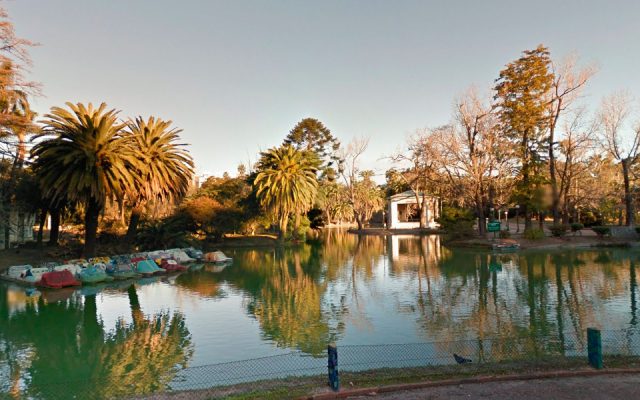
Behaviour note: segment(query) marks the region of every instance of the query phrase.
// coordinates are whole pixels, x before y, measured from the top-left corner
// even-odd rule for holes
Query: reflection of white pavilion
[[[388,229],[411,229],[419,227],[419,215],[417,205],[423,201],[422,193],[419,193],[419,203],[416,197],[415,192],[411,190],[391,196],[389,199],[388,224]],[[435,221],[439,216],[439,201],[437,197],[430,196],[426,196],[427,207],[426,211],[427,225],[430,228],[436,228],[439,226]]]
[[[420,236],[412,235],[389,235],[389,254],[392,262],[408,263],[417,264],[421,263],[424,257],[428,263],[437,263],[442,257],[439,235],[424,235]]]

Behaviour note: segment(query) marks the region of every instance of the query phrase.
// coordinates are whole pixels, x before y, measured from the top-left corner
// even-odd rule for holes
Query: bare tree
[[[485,233],[484,221],[490,206],[496,206],[497,198],[500,192],[507,193],[504,189],[513,176],[513,165],[508,146],[499,133],[497,117],[488,102],[483,102],[479,97],[476,90],[471,88],[457,100],[454,113],[455,124],[446,129],[439,130],[437,137],[440,168],[445,171],[445,175],[450,181],[452,186],[458,187],[463,192],[462,197],[471,203],[480,221],[478,228],[480,235]],[[506,203],[506,194],[501,200]]]
[[[560,223],[560,210],[562,191],[558,184],[556,152],[557,141],[556,131],[563,115],[573,104],[576,99],[580,96],[581,90],[596,71],[595,66],[588,66],[578,70],[577,63],[577,57],[573,55],[568,57],[559,63],[550,62],[553,75],[552,85],[550,89],[549,110],[549,122],[548,127],[549,131],[548,142],[549,179],[551,190],[551,208],[553,216],[554,224]]]
[[[408,152],[398,152],[389,158],[399,167],[396,170],[397,174],[413,192],[416,200],[416,206],[418,211],[420,228],[427,228],[427,217],[429,188],[437,181],[437,160],[439,156],[434,141],[435,136],[431,134],[433,130],[427,129],[423,129],[418,131],[408,139],[407,144]]]
[[[604,150],[620,164],[622,170],[624,187],[624,201],[626,213],[626,218],[625,222],[627,226],[633,226],[635,223],[633,198],[630,181],[630,174],[632,165],[638,161],[640,148],[640,126],[637,126],[632,129],[628,130],[626,126],[631,113],[632,100],[628,93],[622,92],[618,92],[604,98],[602,102],[599,114],[599,121],[601,125],[601,143]],[[629,130],[629,135],[625,134]]]
[[[589,160],[594,144],[596,125],[593,121],[587,119],[584,109],[580,108],[571,114],[571,118],[566,120],[563,125],[563,137],[558,143],[559,157],[556,161],[556,168],[558,176],[558,203],[561,209],[562,221],[566,225],[569,221],[571,210],[575,210],[579,200],[578,191],[579,180],[585,181],[590,169]]]
[[[14,159],[12,166],[0,189],[3,204],[0,208],[0,220],[3,224],[5,248],[10,246],[10,223],[19,171],[23,168],[23,164],[26,156],[26,147],[27,137],[36,131],[33,121],[35,114],[31,109],[28,99],[28,94],[39,94],[39,84],[25,80],[25,74],[31,65],[29,50],[35,43],[17,36],[13,25],[5,9],[0,6],[0,149],[3,157],[6,155]]]
[[[339,156],[342,161],[339,171],[345,182],[348,201],[353,210],[353,214],[359,230],[363,229],[374,211],[381,209],[383,205],[383,201],[381,192],[370,179],[372,174],[370,171],[361,171],[359,165],[359,161],[362,155],[366,151],[369,142],[369,138],[355,138],[345,147],[341,148]]]

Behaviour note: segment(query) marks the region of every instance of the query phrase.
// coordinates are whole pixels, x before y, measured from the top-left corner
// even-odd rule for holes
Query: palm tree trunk
[[[84,255],[87,257],[91,257],[95,255],[97,234],[98,223],[98,219],[100,211],[100,208],[98,204],[93,198],[88,201],[87,208],[85,214],[85,238]]]
[[[279,239],[280,241],[284,241],[286,236],[288,220],[288,214],[282,215],[279,221]]]
[[[43,208],[41,212],[39,220],[39,224],[37,236],[37,246],[38,248],[42,247],[43,237],[43,232],[46,219],[47,215],[47,209]]]
[[[58,207],[50,209],[50,213],[51,219],[50,236],[48,244],[50,246],[54,246],[58,245],[60,228],[61,216],[61,209]]]
[[[296,241],[298,238],[299,240],[300,234],[299,230],[300,224],[300,213],[298,212],[296,212],[294,219],[294,233]]]
[[[137,227],[142,215],[142,211],[141,207],[133,207],[129,221],[128,228],[126,233],[125,238],[126,243],[130,245],[134,242],[137,232]]]

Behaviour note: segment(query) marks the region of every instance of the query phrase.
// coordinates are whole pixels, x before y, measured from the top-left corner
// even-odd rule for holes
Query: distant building
[[[19,212],[16,210],[12,210],[9,219],[9,229],[10,227],[9,242],[13,245],[35,240],[34,235],[35,214],[31,213]],[[3,224],[0,224],[0,248],[5,248],[5,228]]]
[[[389,198],[388,220],[387,227],[390,229],[406,229],[419,228],[420,224],[420,218],[418,210],[418,202],[414,191],[410,190],[405,192],[394,195]],[[440,225],[435,221],[440,215],[440,201],[437,197],[431,196],[426,196],[427,208],[426,216],[427,218],[427,226],[430,228],[436,228]],[[422,202],[422,193],[419,193],[420,202]]]
[[[191,183],[188,191],[188,195],[194,194],[197,190],[201,188],[202,184],[212,175],[208,174],[205,174],[195,175],[195,173],[192,177]]]

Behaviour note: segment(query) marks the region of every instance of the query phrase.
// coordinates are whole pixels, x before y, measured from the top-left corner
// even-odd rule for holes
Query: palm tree
[[[46,116],[42,135],[54,135],[36,144],[32,150],[32,155],[35,159],[34,166],[45,198],[53,202],[63,200],[81,202],[85,207],[85,243],[84,252],[86,256],[94,256],[99,213],[103,210],[107,198],[121,199],[134,184],[134,176],[130,166],[138,166],[138,160],[121,131],[124,125],[117,121],[117,110],[107,110],[105,102],[95,109],[91,103],[86,106],[80,103],[76,104],[66,103],[69,110],[54,106]]]
[[[173,201],[185,195],[189,187],[193,173],[193,160],[187,151],[182,148],[184,144],[176,143],[182,130],[171,127],[171,121],[164,121],[160,118],[150,117],[145,121],[141,116],[127,123],[127,137],[137,159],[137,165],[143,168],[136,173],[138,181],[127,197],[132,207],[132,211],[126,236],[127,243],[131,243],[135,236],[144,205],[151,200],[162,202]]]
[[[262,153],[257,168],[259,172],[253,182],[257,190],[256,194],[262,206],[278,220],[280,231],[280,239],[284,240],[287,229],[288,220],[290,215],[298,216],[309,209],[312,205],[318,188],[318,183],[316,174],[319,164],[318,158],[314,153],[295,149],[290,145],[285,145],[278,148],[274,148]]]

